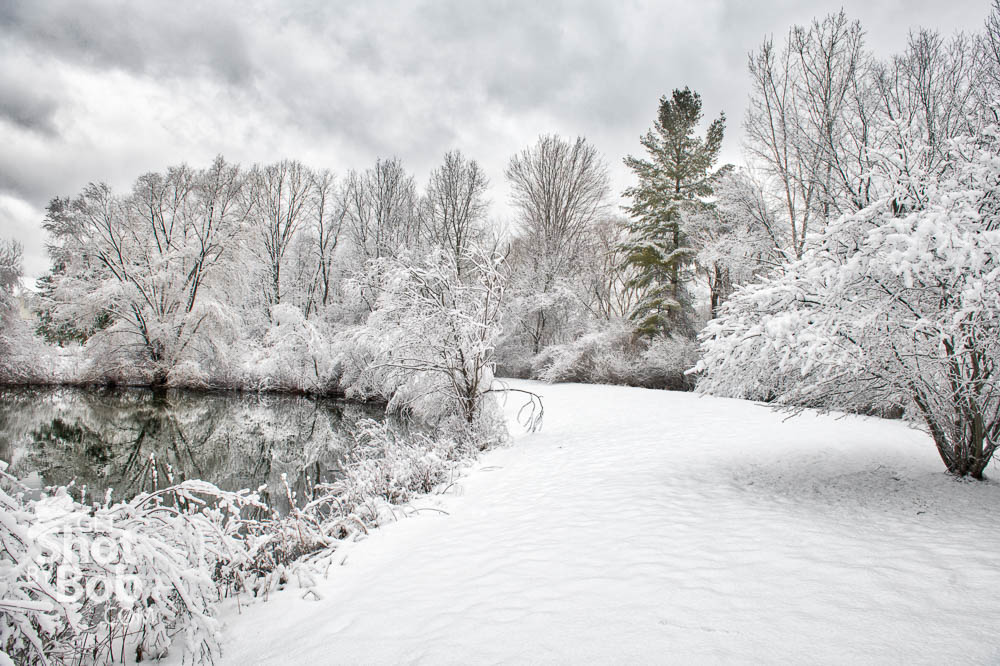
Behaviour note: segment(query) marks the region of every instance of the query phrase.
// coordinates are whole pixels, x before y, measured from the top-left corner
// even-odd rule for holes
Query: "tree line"
[[[475,159],[450,151],[420,189],[398,159],[379,159],[372,167],[338,176],[291,161],[245,167],[219,159],[203,170],[184,165],[141,176],[127,193],[94,183],[75,196],[53,199],[44,218],[53,270],[40,281],[33,305],[40,335],[54,345],[79,345],[71,375],[95,379],[322,390],[345,385],[376,393],[375,377],[410,388],[393,396],[409,405],[427,393],[399,371],[432,370],[458,406],[488,385],[494,366],[501,375],[691,388],[698,376],[706,390],[800,404],[865,409],[912,407],[931,429],[943,450],[971,426],[987,461],[997,434],[992,390],[995,334],[965,304],[951,292],[968,277],[925,277],[927,312],[892,287],[898,279],[909,290],[917,267],[947,254],[940,246],[889,250],[897,235],[872,248],[874,231],[921,214],[954,219],[953,204],[973,184],[985,193],[968,200],[984,227],[953,232],[980,244],[993,233],[990,162],[1000,80],[1000,5],[995,4],[982,32],[945,37],[930,29],[913,30],[902,54],[880,60],[866,46],[863,27],[842,11],[790,29],[781,41],[769,37],[747,57],[751,94],[744,114],[745,164],[717,165],[727,122],[722,112],[706,123],[699,94],[684,86],[660,98],[652,126],[624,162],[636,177],[623,210],[613,208],[606,160],[587,139],[545,135],[510,158],[503,175],[512,190],[513,225],[503,229],[490,218],[489,180]],[[815,351],[795,353],[802,340],[826,340],[847,339],[850,359],[865,358],[867,371]],[[863,289],[849,293],[844,266],[856,267],[864,250],[875,254]],[[920,328],[944,314],[969,317],[975,333]],[[882,326],[851,332],[845,321],[876,312]],[[67,353],[59,352],[39,375],[65,374]],[[922,351],[890,334],[917,327]],[[805,391],[801,376],[817,378],[818,367],[832,368],[817,388]],[[959,385],[980,386],[961,408],[955,401]],[[951,389],[914,389],[929,376]],[[0,265],[16,265],[16,247],[8,247]],[[954,411],[943,430],[934,409]],[[975,265],[992,277],[992,254]],[[902,303],[909,319],[886,314]],[[876,382],[864,373],[889,366]],[[868,339],[885,345],[874,358]],[[876,279],[875,267],[899,269]],[[914,230],[897,233],[915,243]]]

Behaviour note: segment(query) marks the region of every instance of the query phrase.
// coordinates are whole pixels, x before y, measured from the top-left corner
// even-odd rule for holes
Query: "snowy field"
[[[929,438],[898,423],[871,418],[804,415],[789,419],[757,404],[686,394],[617,387],[514,382],[544,395],[546,420],[540,433],[516,432],[512,446],[487,454],[448,494],[416,503],[448,512],[422,511],[343,549],[318,587],[322,600],[304,599],[294,584],[265,603],[227,612],[222,663],[639,663],[670,662],[921,663],[1000,663],[1000,641],[994,621],[1000,614],[1000,484],[953,481],[945,475]]]

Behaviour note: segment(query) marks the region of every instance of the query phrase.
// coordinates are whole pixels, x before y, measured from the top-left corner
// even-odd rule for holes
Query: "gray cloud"
[[[54,135],[57,131],[55,117],[58,105],[55,99],[23,81],[0,70],[0,121],[5,121],[20,129],[49,136]]]
[[[620,158],[640,149],[638,138],[653,121],[658,97],[686,84],[702,94],[707,117],[725,111],[729,119],[723,159],[739,162],[742,115],[748,92],[745,57],[769,33],[780,39],[790,26],[844,7],[867,28],[869,45],[884,56],[901,49],[911,26],[977,29],[989,9],[979,0],[842,0],[835,5],[785,0],[752,3],[739,0],[506,1],[476,2],[457,0],[332,3],[320,0],[294,2],[221,0],[202,3],[107,0],[0,1],[0,146],[0,190],[9,200],[0,235],[39,235],[40,212],[50,197],[77,193],[88,181],[104,180],[117,189],[127,188],[140,173],[185,161],[202,167],[217,153],[243,163],[291,157],[339,171],[370,166],[378,156],[400,156],[421,182],[447,149],[458,148],[480,161],[492,179],[495,212],[504,215],[506,195],[502,174],[507,158],[545,132],[587,136],[608,158],[616,192],[631,182]]]
[[[185,77],[199,73],[212,75],[234,84],[246,83],[253,75],[247,47],[237,22],[239,13],[195,3],[182,5],[164,2],[128,2],[55,0],[51,2],[35,2],[31,0],[8,0],[0,5],[0,35],[21,47],[38,50],[76,64],[99,68],[116,68],[140,74],[149,73]]]

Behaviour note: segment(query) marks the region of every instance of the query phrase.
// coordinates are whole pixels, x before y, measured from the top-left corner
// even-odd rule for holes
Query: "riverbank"
[[[984,663],[1000,659],[1000,641],[978,620],[1000,612],[1000,572],[994,562],[1000,543],[1000,484],[957,482],[945,475],[929,438],[897,421],[805,414],[789,419],[757,404],[686,394],[607,386],[551,385],[517,381],[511,385],[543,394],[546,420],[540,433],[524,433],[512,422],[519,403],[511,398],[507,410],[515,440],[511,446],[488,453],[446,494],[414,502],[416,508],[434,508],[376,530],[367,539],[341,547],[326,576],[313,581],[315,594],[307,594],[294,582],[264,603],[227,611],[221,663],[457,663],[731,661],[939,663],[956,659]]]

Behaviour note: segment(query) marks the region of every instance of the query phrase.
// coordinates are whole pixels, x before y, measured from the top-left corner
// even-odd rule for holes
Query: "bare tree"
[[[589,235],[588,260],[583,266],[587,277],[588,290],[585,301],[588,310],[598,319],[604,321],[613,321],[626,319],[636,306],[642,294],[633,281],[635,269],[624,262],[624,252],[623,243],[628,236],[624,219],[609,216],[602,219],[594,224]]]
[[[556,288],[561,280],[568,278],[586,250],[589,232],[604,210],[609,187],[607,168],[597,149],[580,136],[572,142],[555,135],[544,135],[534,144],[511,158],[505,173],[512,190],[513,203],[518,212],[519,231],[512,256],[517,266],[516,272],[524,283],[518,326],[529,336],[532,352],[537,354],[543,346],[554,341],[565,318],[559,313],[565,300]]]
[[[194,308],[199,291],[207,276],[219,265],[224,254],[234,252],[235,239],[253,210],[245,204],[243,195],[245,191],[245,177],[238,166],[226,163],[222,156],[218,156],[209,169],[199,174],[194,189],[196,204],[190,231],[194,238],[192,244],[196,248],[192,254],[192,264],[187,274],[187,296],[186,311],[190,312]]]
[[[915,159],[923,160],[930,169],[944,160],[950,140],[960,135],[975,132],[981,115],[977,110],[976,91],[980,89],[981,73],[970,37],[960,33],[946,41],[936,31],[921,29],[910,34],[906,51],[878,70],[876,84],[886,129],[886,143],[891,149],[902,152],[904,161]],[[916,147],[913,139],[920,139]]]
[[[513,191],[513,204],[519,212],[522,234],[530,237],[539,248],[540,258],[547,260],[546,273],[549,280],[566,271],[579,252],[585,233],[604,209],[609,188],[607,168],[597,149],[580,136],[572,142],[554,134],[540,137],[534,146],[525,149],[510,159],[505,175]]]
[[[418,237],[418,219],[416,214],[417,196],[413,177],[407,173],[398,159],[377,160],[375,166],[361,173],[353,171],[348,175],[345,185],[344,197],[349,235],[355,249],[362,260],[375,259],[394,256],[401,248],[412,246]]]
[[[337,248],[346,214],[346,202],[338,193],[334,176],[327,170],[312,173],[311,211],[313,242],[315,257],[315,265],[313,277],[310,283],[310,291],[305,310],[306,318],[317,307],[325,307],[329,304],[332,293],[334,266],[334,254]]]
[[[993,0],[990,13],[985,22],[984,30],[976,39],[976,53],[981,85],[977,88],[976,93],[981,115],[995,123],[1000,122],[1000,109],[997,105],[997,101],[1000,97],[1000,0]]]
[[[865,162],[870,137],[866,130],[871,103],[859,85],[870,59],[863,47],[863,33],[858,21],[850,21],[842,11],[806,27],[795,26],[790,30],[784,48],[779,51],[771,38],[766,40],[757,52],[750,54],[749,65],[753,88],[745,122],[748,154],[766,174],[774,179],[782,216],[789,231],[792,254],[802,256],[807,235],[822,228],[832,215],[840,213],[845,202],[850,202],[855,210],[868,204]]]
[[[264,301],[268,309],[282,302],[281,278],[285,256],[298,230],[306,216],[311,194],[312,180],[309,170],[297,161],[284,160],[274,164],[255,168],[253,172],[252,194],[255,210],[255,224],[260,242],[266,275],[264,289]]]
[[[468,248],[482,236],[488,205],[486,194],[490,182],[476,161],[464,157],[458,150],[446,152],[442,165],[432,171],[421,207],[421,221],[423,230],[431,244],[444,248],[456,263],[457,272],[460,278],[463,271],[462,259],[468,259]]]

